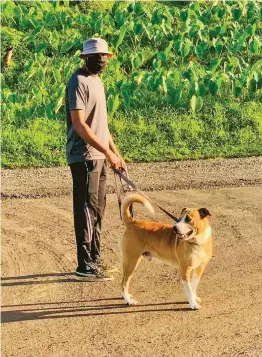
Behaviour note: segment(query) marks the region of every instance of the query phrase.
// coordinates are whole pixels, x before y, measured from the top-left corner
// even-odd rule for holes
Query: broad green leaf
[[[180,72],[179,71],[175,71],[173,74],[172,79],[173,77],[173,83],[176,84],[180,81]]]
[[[143,27],[141,23],[136,23],[134,27],[134,33],[137,35],[142,33],[143,31]]]
[[[62,96],[57,100],[54,110],[55,114],[58,112],[61,107],[63,103],[64,97]]]
[[[48,96],[49,95],[46,89],[45,88],[41,88],[41,93],[42,91],[43,96]]]
[[[61,1],[58,0],[56,0],[52,2],[53,4],[54,9],[57,10],[59,9],[59,2]]]
[[[178,105],[182,98],[183,90],[183,86],[181,83],[178,87],[170,89],[169,94],[170,92],[170,97],[171,101],[175,106]]]
[[[191,41],[187,40],[186,41],[186,42],[182,44],[181,49],[181,53],[182,57],[184,57],[188,56],[188,55],[190,52],[191,47],[192,43]]]
[[[192,72],[193,71],[189,70],[187,71],[186,71],[182,73],[182,77],[189,80],[190,82],[191,78]]]
[[[215,72],[219,66],[222,60],[222,58],[218,58],[218,57],[216,58],[211,60],[210,63],[210,70],[213,72]]]
[[[190,101],[191,108],[193,113],[198,112],[202,109],[203,105],[203,98],[201,97],[197,97],[194,95],[193,95]]]
[[[218,85],[216,80],[215,79],[211,79],[208,84],[208,86],[209,90],[212,95],[216,95],[218,91]]]
[[[216,52],[219,53],[222,51],[224,44],[222,40],[218,40],[215,45]]]
[[[48,43],[42,42],[43,43],[39,43],[36,48],[36,51],[37,53],[44,52],[48,46]]]
[[[47,119],[52,120],[53,118],[53,113],[51,107],[51,106],[49,103],[47,106],[46,104],[45,111],[45,112]]]
[[[35,55],[36,60],[42,65],[44,65],[46,63],[46,59],[47,59],[41,51],[40,53],[36,54]]]
[[[38,21],[33,17],[32,16],[29,20],[30,23],[31,21],[31,23],[36,30],[39,29],[40,25],[40,22]]]
[[[248,85],[249,90],[251,93],[255,93],[257,88],[257,83],[255,79],[253,77],[249,82],[249,87]]]
[[[136,2],[134,6],[134,11],[137,15],[141,12],[143,8],[142,9],[142,4],[138,2]]]
[[[233,88],[233,92],[234,96],[239,97],[241,95],[242,91],[242,86],[240,81],[239,80],[235,80],[234,83]]]
[[[182,42],[180,39],[174,42],[174,48],[176,53],[180,53],[179,52],[181,48]]]
[[[199,83],[198,93],[200,97],[201,95],[201,97],[206,95],[206,91],[207,91],[205,86],[204,83]]]
[[[42,92],[37,88],[33,88],[32,93],[33,91],[34,96],[37,100],[40,104],[42,101],[43,95],[42,97]]]
[[[234,21],[238,21],[240,18],[242,14],[242,13],[241,9],[237,8],[233,9],[233,13],[232,11],[233,15]]]
[[[159,59],[154,59],[153,63],[153,67],[158,70],[160,70],[162,65],[162,61]]]
[[[14,17],[15,12],[14,11],[14,10],[16,7],[15,3],[11,1],[6,1],[6,2],[2,4],[2,12],[3,16],[4,16],[9,19],[13,17]]]
[[[196,109],[196,97],[194,94],[190,100],[190,105],[193,113],[195,113]]]
[[[172,39],[169,43],[169,44],[165,50],[165,52],[164,52],[166,55],[168,57],[172,48],[174,43]]]
[[[257,54],[259,51],[261,46],[259,40],[256,38],[254,38],[254,39],[250,41],[249,48],[249,49],[251,52],[252,53]]]
[[[167,56],[166,53],[162,52],[159,52],[158,55],[157,55],[160,60],[165,61],[167,60]]]
[[[162,76],[162,84],[164,93],[167,93],[167,89],[166,78],[165,76]]]
[[[183,22],[187,22],[186,21],[188,18],[188,10],[186,9],[182,9],[180,13],[180,17]]]
[[[143,28],[146,33],[147,36],[150,41],[152,38],[152,36],[147,25],[144,23],[142,23]]]
[[[137,54],[134,58],[132,62],[133,65],[135,69],[139,69],[140,66],[142,62],[142,56],[141,54]]]
[[[119,95],[114,95],[110,94],[107,101],[108,109],[108,110],[111,115],[115,113],[114,112],[118,109],[119,105]]]
[[[228,56],[229,61],[231,66],[233,66],[235,68],[238,66],[240,66],[238,58],[237,58],[233,56]]]
[[[42,67],[39,68],[37,75],[38,79],[40,82],[44,80],[45,74],[46,69],[42,66]]]
[[[126,87],[121,90],[121,91],[124,101],[124,106],[127,108],[131,107],[130,106],[130,93],[128,89],[128,87],[127,89]]]
[[[34,62],[35,61],[31,60],[27,62],[26,62],[24,66],[24,70],[27,71],[29,71],[32,67]]]
[[[62,45],[60,52],[64,54],[70,51],[70,50],[74,45],[74,43],[72,42],[66,42],[66,43]]]
[[[55,16],[51,13],[47,12],[45,15],[44,20],[45,18],[45,25],[48,26],[52,24],[54,19],[55,19]]]
[[[208,43],[206,43],[202,41],[195,47],[195,52],[198,58],[202,59],[206,55],[208,48]]]
[[[120,46],[123,41],[127,30],[125,26],[123,25],[122,27],[121,25],[120,32],[115,48],[116,46],[116,49]]]
[[[126,16],[125,12],[121,11],[116,11],[115,14],[115,20],[117,24],[117,28],[122,28],[120,27],[124,25],[126,20]]]
[[[256,71],[258,67],[262,66],[262,59],[259,60],[253,64],[251,68],[251,72],[252,72]]]
[[[61,76],[60,72],[57,68],[53,68],[53,71],[54,77],[57,83],[60,83],[61,81]]]
[[[250,36],[253,36],[255,33],[257,26],[256,24],[252,24],[254,25],[249,24],[246,29],[246,34]]]
[[[70,61],[64,66],[63,70],[63,74],[65,78],[66,77],[67,78],[69,74],[70,76],[71,72],[71,63]]]

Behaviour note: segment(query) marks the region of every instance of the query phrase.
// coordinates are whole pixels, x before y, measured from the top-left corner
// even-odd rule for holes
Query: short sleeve
[[[68,93],[68,99],[69,107],[70,111],[80,109],[85,110],[88,93],[88,89],[82,84],[84,83],[77,83],[79,84],[69,86],[67,89]]]

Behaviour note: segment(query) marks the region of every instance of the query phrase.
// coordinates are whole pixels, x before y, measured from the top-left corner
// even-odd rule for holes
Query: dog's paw
[[[139,303],[137,301],[131,298],[130,298],[128,302],[128,305],[133,306],[131,305],[136,305]]]
[[[126,302],[129,306],[136,305],[138,304],[137,301],[132,298],[132,295],[128,294],[128,295],[124,293],[122,293],[122,296]]]
[[[200,297],[196,296],[196,301],[197,303],[201,303],[202,301],[202,299]]]
[[[195,303],[191,303],[190,306],[192,310],[199,310],[201,307],[201,305],[196,302]]]

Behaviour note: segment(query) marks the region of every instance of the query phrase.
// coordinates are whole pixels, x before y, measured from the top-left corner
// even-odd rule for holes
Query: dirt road
[[[115,280],[111,282],[89,283],[76,281],[73,273],[76,266],[69,173],[67,169],[7,170],[2,173],[3,192],[2,213],[2,357],[9,357],[150,357],[178,357],[261,356],[262,344],[262,290],[261,277],[262,189],[261,185],[262,173],[261,158],[219,161],[214,160],[167,164],[131,165],[131,177],[144,189],[149,190],[148,195],[177,215],[184,206],[207,207],[212,213],[211,223],[214,231],[215,250],[199,288],[199,293],[203,301],[201,311],[189,311],[177,272],[169,267],[144,261],[140,265],[131,283],[131,291],[141,305],[128,308],[120,297],[120,273],[115,275]],[[124,229],[119,217],[116,196],[109,193],[102,238],[104,257],[107,262],[120,266],[117,242]],[[156,220],[171,223],[170,219],[156,209]],[[140,207],[135,206],[135,216],[150,218]],[[109,176],[109,192],[113,191],[113,177]]]

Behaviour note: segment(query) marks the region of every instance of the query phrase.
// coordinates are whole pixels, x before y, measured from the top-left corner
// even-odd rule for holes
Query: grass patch
[[[146,162],[209,158],[226,158],[235,157],[258,156],[262,154],[262,103],[248,102],[241,105],[236,102],[221,104],[216,102],[213,106],[194,116],[185,112],[177,111],[173,107],[155,108],[144,108],[127,112],[123,111],[117,112],[110,122],[110,130],[120,151],[128,162]],[[61,120],[48,120],[40,118],[17,124],[13,121],[4,121],[2,128],[2,168],[65,166],[66,124]]]

